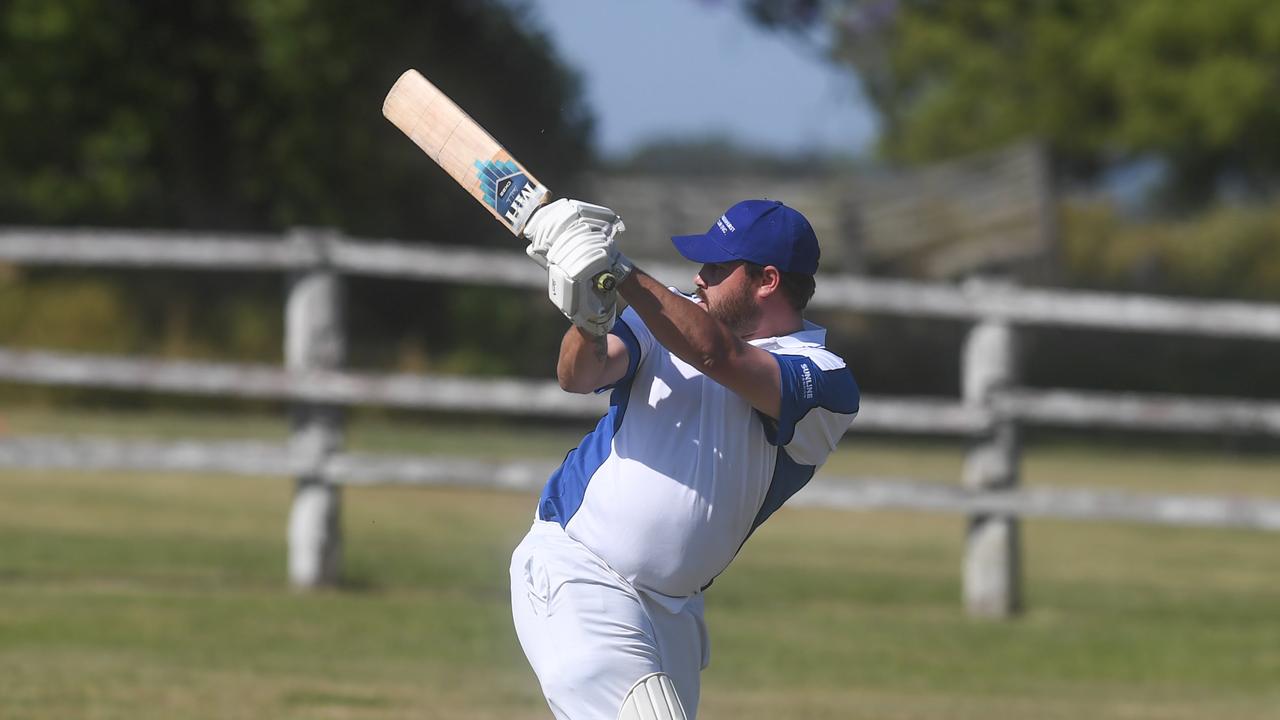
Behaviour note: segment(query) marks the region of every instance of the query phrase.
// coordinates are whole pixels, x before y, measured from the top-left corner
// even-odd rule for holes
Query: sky
[[[754,149],[779,153],[810,150],[834,150],[845,154],[865,152],[874,138],[875,124],[852,74],[829,65],[797,40],[759,29],[746,18],[735,0],[530,0],[530,5],[564,61],[583,75],[587,100],[597,119],[596,146],[606,157],[624,155],[650,140],[679,136],[722,136]]]

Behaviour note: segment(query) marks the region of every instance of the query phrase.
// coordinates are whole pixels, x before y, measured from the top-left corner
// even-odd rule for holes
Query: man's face
[[[756,292],[757,284],[742,260],[723,263],[708,263],[703,265],[694,279],[699,304],[714,317],[724,323],[738,336],[747,336],[754,331],[762,313],[757,303]]]

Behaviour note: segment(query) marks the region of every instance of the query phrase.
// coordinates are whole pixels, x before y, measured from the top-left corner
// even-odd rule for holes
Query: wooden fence
[[[344,451],[342,407],[365,404],[449,412],[590,418],[604,412],[605,398],[563,393],[554,381],[363,373],[343,369],[342,276],[384,276],[426,281],[542,288],[543,273],[519,253],[349,240],[329,231],[302,229],[280,236],[10,228],[0,231],[0,263],[289,273],[284,367],[74,354],[0,348],[0,381],[288,401],[293,407],[293,431],[287,446],[250,442],[160,442],[8,436],[0,438],[0,466],[92,470],[219,472],[294,476],[297,484],[288,527],[290,581],[300,588],[332,584],[341,574],[340,494],[342,485],[459,483],[536,491],[552,468],[541,462],[496,462],[474,458],[372,455]],[[958,436],[971,442],[960,485],[930,483],[908,478],[818,478],[791,503],[841,508],[898,508],[962,513],[970,517],[964,564],[965,609],[977,617],[1007,617],[1020,609],[1019,517],[1047,517],[1280,530],[1280,500],[1136,494],[1113,491],[1019,487],[1020,430],[1025,424],[1171,432],[1280,435],[1280,403],[1232,399],[1042,390],[1017,387],[1016,326],[1037,325],[1280,340],[1280,306],[1021,288],[997,283],[931,284],[834,275],[821,277],[812,306],[859,312],[953,319],[974,324],[961,356],[962,398],[866,396],[852,431]],[[644,264],[654,275],[672,284],[686,284],[691,268]]]
[[[783,199],[805,215],[823,242],[822,264],[828,270],[904,275],[941,281],[994,270],[1024,278],[1044,275],[1054,246],[1056,205],[1046,151],[1039,143],[1025,142],[919,167],[784,176],[736,171],[712,176],[633,172],[599,173],[586,178],[592,197],[628,218],[644,218],[627,231],[627,246],[634,257],[680,259],[670,244],[670,236],[699,230],[744,196]]]

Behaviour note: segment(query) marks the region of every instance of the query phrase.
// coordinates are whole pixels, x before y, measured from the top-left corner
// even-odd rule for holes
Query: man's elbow
[[[587,381],[571,373],[558,373],[558,378],[559,386],[563,391],[578,394],[587,394],[592,392],[596,389],[596,385],[592,382]]]

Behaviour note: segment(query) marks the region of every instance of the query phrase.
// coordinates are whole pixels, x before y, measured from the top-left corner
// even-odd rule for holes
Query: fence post
[[[340,408],[310,403],[297,403],[292,407],[290,451],[299,468],[288,527],[288,571],[290,583],[297,588],[311,588],[336,585],[341,575],[342,549],[340,506],[341,498],[340,488],[326,481],[320,471],[326,459],[341,449],[344,438],[344,415]],[[289,242],[317,259],[312,266],[297,272],[290,278],[286,308],[285,360],[287,371],[298,372],[339,368],[345,358],[342,279],[328,264],[329,250],[335,233],[318,229],[296,229],[289,233]]]
[[[963,570],[964,604],[969,616],[985,618],[1008,618],[1021,610],[1019,521],[1015,516],[977,514],[969,517]],[[987,319],[975,326],[966,340],[962,362],[964,402],[991,413],[991,399],[995,392],[1014,383],[1016,378],[1016,338],[1008,322]],[[975,491],[1012,490],[1019,483],[1020,442],[1016,423],[995,416],[988,432],[973,444],[964,463],[963,482],[966,488]]]

